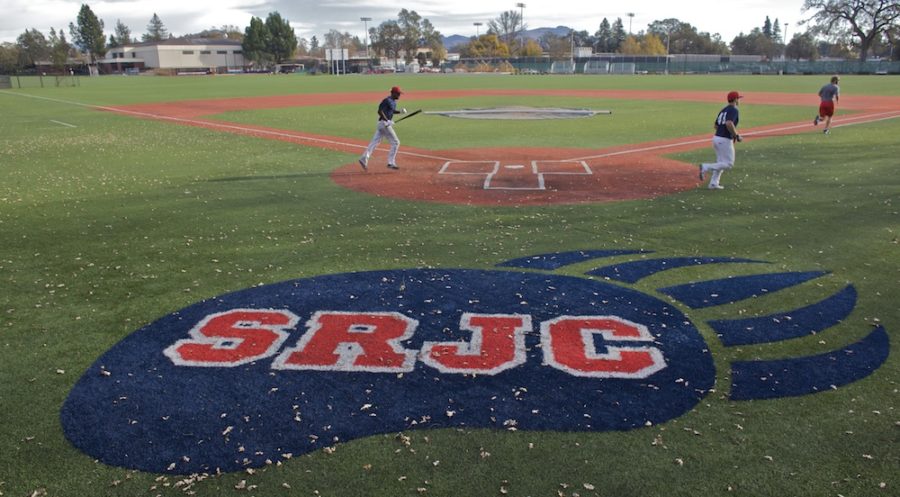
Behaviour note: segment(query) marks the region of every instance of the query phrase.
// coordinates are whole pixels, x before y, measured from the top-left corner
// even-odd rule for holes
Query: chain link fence
[[[710,74],[716,73],[733,74],[900,74],[900,61],[870,60],[864,63],[856,60],[823,60],[817,61],[765,60],[757,56],[678,55],[668,56],[595,56],[587,58],[571,58],[555,59],[547,57],[521,58],[494,58],[462,59],[445,63],[442,67],[443,72],[499,72],[493,68],[503,67],[508,72],[510,67],[518,74]]]
[[[44,88],[67,87],[75,87],[80,86],[80,76],[76,74],[64,75],[45,75],[41,74],[35,75],[20,75],[16,74],[10,75],[6,75],[0,74],[0,89]]]

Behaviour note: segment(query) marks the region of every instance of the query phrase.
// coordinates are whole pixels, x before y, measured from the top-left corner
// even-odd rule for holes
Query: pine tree
[[[70,23],[69,28],[73,43],[83,52],[89,54],[90,62],[93,65],[98,57],[103,57],[106,52],[106,37],[103,32],[104,23],[100,21],[87,4],[83,4],[77,17],[77,25]]]
[[[168,33],[163,23],[155,12],[154,13],[147,27],[147,32],[142,37],[143,42],[157,42],[165,40],[169,37]]]
[[[601,22],[598,30],[595,34],[597,41],[595,49],[599,53],[612,52],[611,48],[613,37],[611,26],[606,17]]]

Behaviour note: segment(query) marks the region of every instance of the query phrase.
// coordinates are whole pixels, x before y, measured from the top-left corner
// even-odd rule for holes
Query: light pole
[[[365,51],[367,62],[367,67],[370,63],[369,57],[368,42],[368,34],[367,23],[373,19],[370,17],[360,17],[360,20],[364,22],[365,36]]]
[[[667,36],[666,47],[666,53],[665,70],[665,74],[668,75],[669,73],[668,69],[669,65],[670,42],[670,32],[668,29],[666,32]]]
[[[476,37],[477,39],[480,35],[479,32],[479,27],[483,25],[483,23],[481,22],[474,22],[473,24],[476,28]]]
[[[522,28],[522,33],[521,44],[523,51],[524,49],[525,41],[524,36],[525,38],[524,29],[525,31],[524,16],[524,9],[526,6],[525,4],[520,2],[515,5],[520,8],[520,21]]]
[[[632,21],[636,13],[630,12],[626,14],[629,18],[629,35],[633,34],[632,33]]]

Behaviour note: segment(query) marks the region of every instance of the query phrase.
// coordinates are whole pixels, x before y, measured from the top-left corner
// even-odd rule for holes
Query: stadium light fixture
[[[368,65],[369,61],[369,51],[368,36],[368,32],[367,23],[373,19],[370,17],[360,17],[360,20],[364,22],[365,36],[365,52]]]

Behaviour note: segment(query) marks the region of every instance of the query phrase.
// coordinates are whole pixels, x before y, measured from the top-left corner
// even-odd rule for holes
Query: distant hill
[[[544,27],[527,30],[524,33],[525,37],[536,40],[540,38],[547,33],[551,33],[557,36],[567,36],[572,30],[571,28],[564,26],[558,26],[554,28]],[[459,35],[447,36],[441,38],[445,48],[452,53],[458,46],[470,41],[471,37]]]

